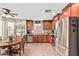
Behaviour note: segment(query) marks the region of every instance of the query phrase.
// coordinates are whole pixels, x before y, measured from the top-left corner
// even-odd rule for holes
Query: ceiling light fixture
[[[45,12],[47,13],[49,13],[53,10],[49,9],[46,9]]]

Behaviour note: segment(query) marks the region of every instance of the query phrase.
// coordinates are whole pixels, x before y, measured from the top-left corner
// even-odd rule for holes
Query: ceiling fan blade
[[[8,14],[12,17],[16,17],[12,14]]]
[[[17,15],[19,14],[13,13],[9,13],[13,15]]]
[[[3,13],[7,16],[10,15],[8,16],[14,17],[18,15],[19,14],[13,13],[10,12],[12,11],[6,8],[1,8],[3,9]]]
[[[3,9],[5,13],[10,13],[12,11],[6,8],[1,8]]]

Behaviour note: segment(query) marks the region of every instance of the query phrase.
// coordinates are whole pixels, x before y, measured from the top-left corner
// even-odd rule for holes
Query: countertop
[[[35,35],[54,35],[52,34],[27,34],[27,36],[29,36],[32,35],[30,36]]]

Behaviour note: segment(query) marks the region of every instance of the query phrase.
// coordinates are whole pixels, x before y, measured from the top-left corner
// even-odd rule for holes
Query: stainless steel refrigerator
[[[55,40],[56,38],[55,43],[56,43],[55,46],[57,53],[61,54],[59,55],[70,56],[78,56],[79,54],[77,53],[79,53],[78,49],[79,51],[78,44],[78,17],[72,17],[74,16],[70,17],[66,17],[56,22],[55,27],[56,31],[55,29],[56,33],[55,38],[56,36]]]

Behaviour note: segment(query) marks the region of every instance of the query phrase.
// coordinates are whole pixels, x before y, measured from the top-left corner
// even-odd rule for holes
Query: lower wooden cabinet
[[[39,35],[37,37],[38,42],[42,42],[42,37],[43,36]]]
[[[33,35],[33,42],[37,42],[37,35]]]
[[[46,42],[46,38],[47,40],[46,35],[41,36],[43,37],[42,41],[45,42]]]
[[[52,42],[52,38],[51,35],[47,35],[47,42]]]
[[[33,35],[33,42],[41,43],[45,43],[48,42],[48,43],[52,42],[51,35]]]

